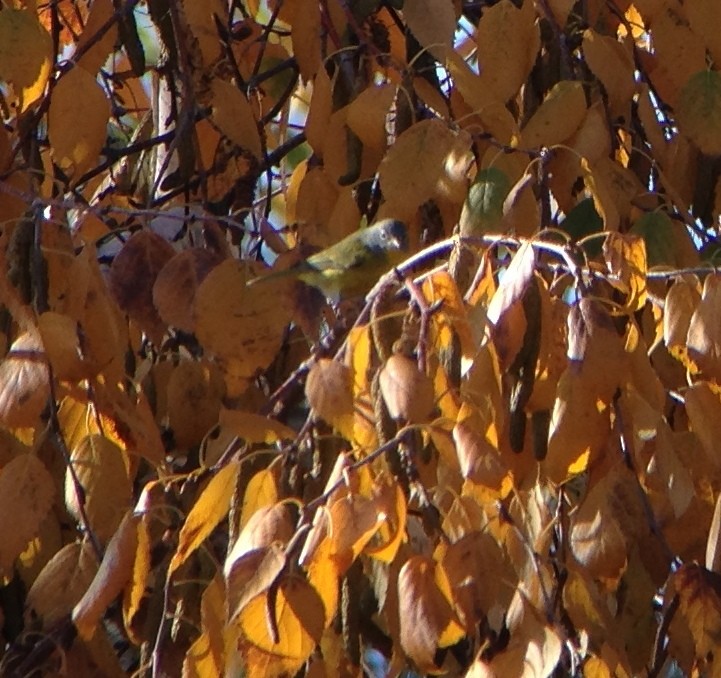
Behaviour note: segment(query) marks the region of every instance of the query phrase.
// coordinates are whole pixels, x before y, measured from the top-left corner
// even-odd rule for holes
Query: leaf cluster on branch
[[[721,224],[721,10],[718,0],[126,0],[5,0],[0,8],[0,675],[305,676],[431,674],[485,676],[721,675],[721,275],[715,267]],[[367,281],[367,296],[334,303],[290,274],[252,285],[271,266],[278,272],[382,218],[406,223],[412,249],[396,267]]]

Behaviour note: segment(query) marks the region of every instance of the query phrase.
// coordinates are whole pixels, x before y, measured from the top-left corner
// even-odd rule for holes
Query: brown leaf
[[[455,133],[440,121],[434,119],[418,122],[399,136],[381,163],[379,173],[383,193],[388,196],[388,210],[400,218],[405,215],[411,215],[419,205],[440,193],[444,194],[459,205],[464,200],[467,188],[466,170],[470,160],[470,138],[465,132]]]
[[[217,423],[225,390],[225,385],[221,374],[216,365],[207,360],[198,361],[182,360],[170,375],[167,388],[167,398],[168,420],[177,447],[181,450],[187,449],[199,444],[211,428]]]
[[[626,541],[623,531],[610,509],[608,483],[603,480],[591,488],[581,504],[573,519],[570,536],[570,549],[576,559],[592,577],[613,582],[619,579],[627,564]]]
[[[445,647],[458,641],[465,634],[451,605],[448,581],[443,569],[432,560],[421,556],[413,556],[402,567],[399,575],[398,586],[400,625],[400,640],[403,650],[415,663],[422,672],[437,672],[439,667],[434,662],[435,653],[439,647]]]
[[[25,333],[14,341],[9,352],[0,364],[0,421],[9,428],[28,427],[36,425],[41,414],[47,404],[49,393],[48,372],[40,338],[34,333]]]
[[[718,648],[719,638],[721,638],[721,577],[696,564],[684,564],[674,575],[670,589],[677,592],[679,599],[679,612],[687,624],[693,639],[697,658],[704,659],[708,656],[712,658]]]
[[[177,254],[165,264],[158,274],[153,287],[153,301],[163,322],[188,332],[195,331],[195,319],[193,315],[193,305],[197,289],[211,270],[222,261],[222,256],[210,250],[197,248],[191,248]]]
[[[287,280],[269,282],[249,288],[245,287],[247,280],[256,276],[249,275],[246,264],[231,260],[226,260],[212,270],[199,287],[195,301],[196,332],[199,340],[205,349],[224,359],[237,359],[236,370],[246,376],[253,376],[258,370],[266,368],[273,360],[283,340],[283,331],[291,318],[291,306],[287,294]]]
[[[379,378],[381,391],[391,417],[394,419],[410,423],[418,423],[426,421],[434,406],[434,394],[433,385],[429,377],[420,371],[413,360],[400,354],[395,354],[389,358],[381,369]]]
[[[63,546],[46,565],[36,579],[28,593],[26,604],[28,623],[30,610],[41,618],[46,628],[70,613],[75,604],[79,601],[90,585],[98,569],[97,557],[88,538]]]
[[[721,315],[718,311],[721,300],[721,274],[712,273],[707,276],[704,284],[701,299],[691,317],[688,329],[687,342],[688,354],[705,376],[716,380],[721,383]]]
[[[16,456],[0,470],[0,572],[5,576],[10,575],[13,562],[25,548],[30,540],[38,534],[42,522],[51,508],[54,495],[54,483],[52,477],[43,463],[33,454],[27,453]]]
[[[319,417],[340,431],[345,434],[350,428],[352,434],[353,397],[352,390],[353,376],[351,370],[340,362],[327,359],[319,359],[311,368],[306,381],[305,391],[310,405]]]
[[[160,272],[175,254],[172,246],[160,236],[148,230],[141,230],[134,234],[115,258],[111,267],[110,278],[110,288],[120,308],[132,318],[151,338],[155,343],[159,343],[165,330],[165,325],[158,314],[153,301],[153,287]]]

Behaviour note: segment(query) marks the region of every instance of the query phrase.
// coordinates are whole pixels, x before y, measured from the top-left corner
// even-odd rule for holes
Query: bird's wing
[[[345,262],[343,266],[339,266],[331,250],[327,254],[319,253],[310,257],[306,262],[307,265],[315,270],[327,275],[342,271],[361,267],[365,263],[364,252],[358,252],[352,257],[350,261]]]

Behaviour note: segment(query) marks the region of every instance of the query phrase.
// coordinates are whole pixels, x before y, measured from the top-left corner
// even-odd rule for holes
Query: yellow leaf
[[[315,590],[299,575],[290,575],[283,578],[275,591],[259,595],[246,606],[237,619],[243,635],[249,644],[262,651],[288,662],[286,666],[292,664],[297,666],[296,671],[306,661],[319,641],[325,626],[325,616],[323,604]]]
[[[271,363],[283,341],[283,331],[290,321],[291,309],[288,297],[280,292],[288,289],[287,280],[274,281],[246,289],[246,281],[254,276],[247,273],[247,264],[228,259],[213,269],[200,286],[196,294],[195,307],[197,336],[204,348],[222,358],[237,358],[237,370],[250,377]]]
[[[232,461],[216,473],[201,493],[187,517],[180,532],[177,548],[168,569],[168,578],[192,554],[226,516],[230,509],[230,504],[235,488],[240,465],[239,461]]]
[[[249,480],[243,499],[243,503],[241,512],[240,525],[241,529],[247,524],[252,515],[259,510],[276,504],[279,498],[279,496],[277,464],[273,463],[269,468],[259,471]]]
[[[111,539],[99,568],[90,586],[72,611],[72,619],[81,638],[88,640],[93,636],[107,608],[123,589],[132,576],[138,542],[137,523],[141,518],[128,511],[125,515],[118,529]]]
[[[220,425],[229,429],[240,438],[250,443],[263,443],[271,445],[283,440],[294,438],[296,434],[292,429],[277,421],[264,416],[248,412],[223,408],[218,416]]]
[[[478,63],[482,87],[490,89],[499,101],[505,102],[517,94],[526,81],[535,63],[537,54],[541,44],[534,3],[525,1],[519,9],[509,0],[502,0],[483,11],[476,33]]]
[[[383,194],[387,196],[389,213],[401,215],[411,215],[420,204],[440,194],[460,204],[465,197],[466,189],[465,171],[470,160],[470,136],[465,132],[454,133],[443,122],[433,119],[418,122],[400,135],[381,162],[379,173]]]
[[[641,237],[630,235],[623,235],[616,233],[609,233],[604,242],[603,251],[609,275],[608,280],[613,286],[626,295],[626,300],[623,310],[628,313],[634,313],[642,308],[646,304],[647,292],[646,278],[647,272],[647,262],[645,242]]]
[[[50,72],[53,55],[53,43],[50,35],[39,23],[33,12],[26,10],[17,10],[6,7],[0,17],[0,79],[10,83],[17,89],[20,100],[20,112],[23,112],[41,96],[45,88]]]
[[[53,89],[48,114],[48,136],[55,161],[70,177],[79,178],[96,163],[106,140],[108,122],[110,114],[110,105],[103,90],[92,75],[79,66],[75,66],[61,77]]]
[[[380,484],[383,501],[388,510],[376,536],[381,536],[385,540],[379,545],[371,545],[379,539],[374,539],[365,549],[365,553],[371,557],[382,562],[390,563],[394,560],[406,533],[407,505],[404,493],[400,485],[394,482],[385,482]],[[390,498],[395,497],[393,502]]]
[[[236,144],[252,153],[259,161],[262,157],[262,144],[258,128],[258,124],[252,107],[248,100],[238,88],[230,83],[215,77],[212,84],[212,94],[213,120],[223,134]]]
[[[383,150],[387,147],[388,136],[386,129],[386,120],[397,93],[397,87],[390,84],[383,84],[375,86],[372,85],[363,90],[348,107],[346,124],[361,140],[365,147]]]
[[[602,35],[591,29],[587,29],[583,36],[582,50],[589,68],[599,79],[607,92],[612,113],[616,115],[620,115],[630,108],[632,98],[635,92],[633,55],[627,44],[623,44],[611,36]]]
[[[84,494],[78,498],[74,477],[68,469],[65,475],[65,503],[71,515],[81,524],[83,519],[82,509],[89,522],[89,527],[103,545],[114,534],[132,501],[132,490],[127,453],[111,440],[101,435],[90,435],[82,440],[71,452],[70,462]]]
[[[201,634],[189,649],[183,663],[183,678],[214,678],[223,674],[224,660],[224,644],[223,629],[225,622],[225,588],[221,577],[217,576],[207,585],[201,600]]]
[[[140,610],[142,602],[147,593],[149,585],[149,578],[151,571],[151,546],[148,519],[148,515],[143,515],[137,523],[137,546],[129,585],[125,589],[123,599],[123,616],[126,630],[134,643],[141,643],[143,638],[134,631],[134,617]]]
[[[586,114],[586,100],[582,83],[577,81],[561,81],[554,86],[523,129],[521,137],[520,146],[526,148],[548,147],[561,143],[569,138],[580,126]]]
[[[297,62],[303,82],[307,82],[315,76],[321,65],[321,14],[320,7],[315,0],[298,0],[289,5],[292,15],[289,20],[291,27],[291,37],[293,48],[293,54]]]
[[[721,381],[721,315],[718,311],[721,300],[721,274],[714,273],[707,275],[704,283],[701,299],[690,318],[686,343],[689,357],[706,378]]]

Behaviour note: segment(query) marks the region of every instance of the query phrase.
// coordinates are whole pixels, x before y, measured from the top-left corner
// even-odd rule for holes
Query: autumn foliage
[[[714,268],[721,244],[721,4],[716,0],[247,0],[5,1],[0,12],[0,672],[1,676],[382,676],[404,671],[479,677],[721,675],[721,274]],[[407,223],[412,247],[398,267],[368,284],[368,296],[330,305],[318,291],[289,276],[247,287],[270,266],[280,269],[383,217]]]

